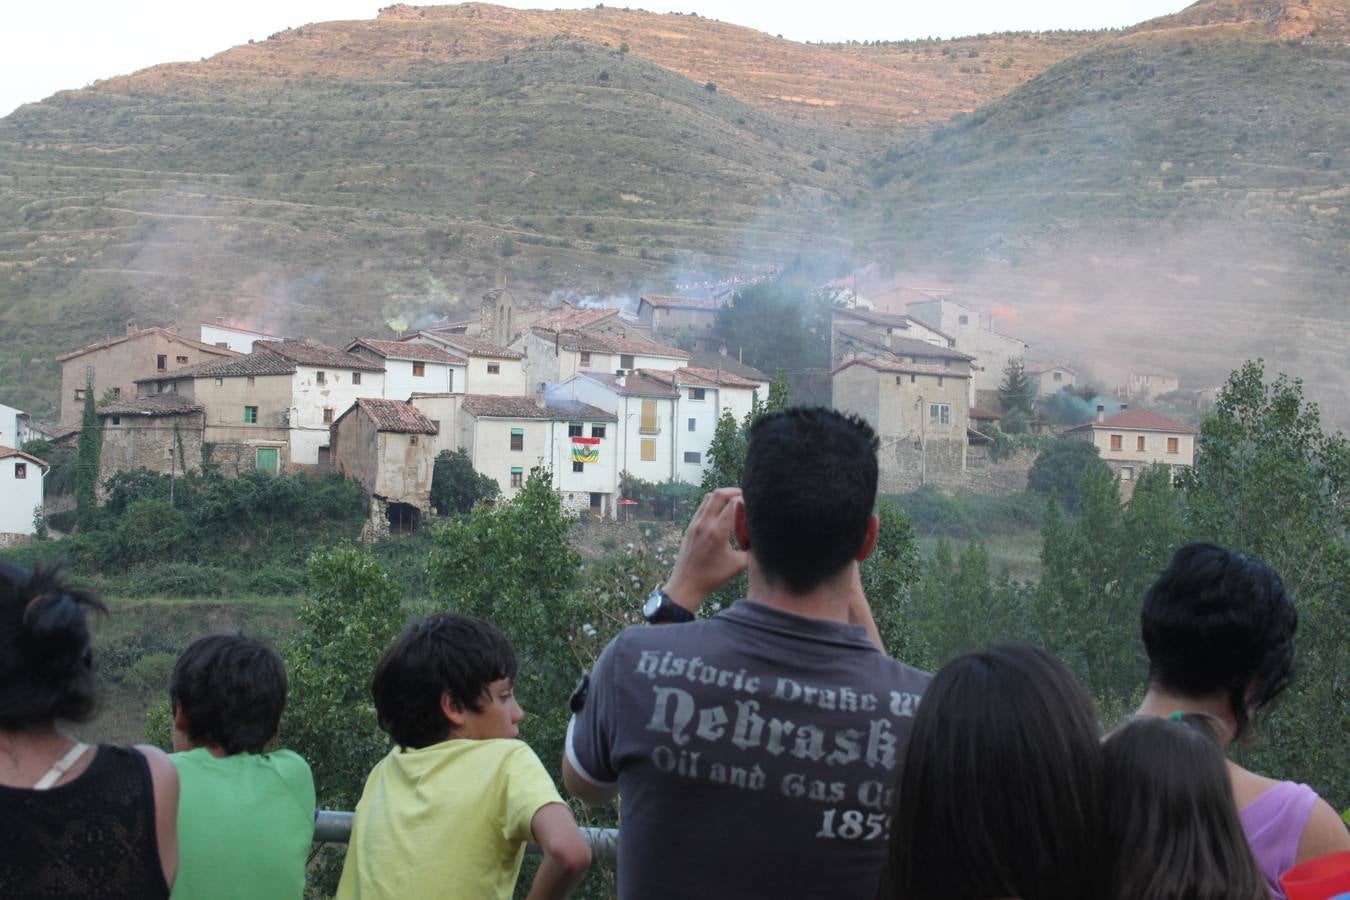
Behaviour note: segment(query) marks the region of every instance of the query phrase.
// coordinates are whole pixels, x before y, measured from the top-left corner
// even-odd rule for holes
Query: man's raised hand
[[[664,589],[673,601],[691,612],[696,612],[708,594],[725,584],[747,567],[748,553],[729,542],[739,513],[743,508],[742,492],[739,488],[729,487],[708,492],[685,532],[678,556]]]

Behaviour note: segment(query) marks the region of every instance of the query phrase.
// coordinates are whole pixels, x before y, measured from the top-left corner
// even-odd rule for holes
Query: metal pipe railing
[[[320,809],[316,812],[314,839],[314,843],[347,843],[350,837],[354,813],[349,811],[327,810]],[[582,827],[581,830],[591,847],[595,862],[615,862],[617,857],[619,829],[605,828]],[[537,845],[530,843],[527,847],[527,854],[538,855],[540,851]]]

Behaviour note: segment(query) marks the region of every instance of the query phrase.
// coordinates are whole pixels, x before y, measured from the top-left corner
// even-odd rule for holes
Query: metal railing
[[[314,843],[347,843],[350,837],[354,813],[349,811],[321,810],[316,812],[314,839]],[[591,847],[595,862],[616,862],[620,830],[612,828],[603,828],[581,827],[581,831]],[[527,847],[527,854],[537,855],[541,852],[537,845],[530,843]]]

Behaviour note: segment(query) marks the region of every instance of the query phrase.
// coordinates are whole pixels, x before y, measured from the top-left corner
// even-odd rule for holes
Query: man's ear
[[[864,539],[855,558],[860,564],[871,556],[875,548],[879,533],[879,516],[873,512],[869,519]]]
[[[736,505],[734,515],[733,532],[736,543],[740,550],[745,551],[750,550],[750,542],[746,517],[746,510],[743,498],[738,498],[734,501]]]
[[[464,710],[451,696],[448,691],[441,694],[440,707],[443,714],[449,723],[452,731],[462,728],[466,722],[466,714]]]
[[[188,722],[181,703],[174,702],[172,707],[173,715],[173,728],[178,731],[186,733],[188,729]]]

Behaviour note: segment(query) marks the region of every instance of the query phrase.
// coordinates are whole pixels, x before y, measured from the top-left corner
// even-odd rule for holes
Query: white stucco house
[[[616,420],[615,448],[619,475],[625,472],[644,481],[663,482],[680,477],[679,437],[676,415],[679,393],[671,384],[637,373],[621,375],[594,373],[583,373],[546,389],[548,404],[557,406],[578,402],[593,406],[614,416]]]
[[[0,447],[18,448],[33,436],[31,421],[29,414],[18,409],[0,403]]]
[[[464,383],[458,390],[473,394],[520,397],[533,394],[535,387],[525,375],[523,353],[468,334],[419,331],[400,339],[406,342],[425,343],[440,347],[450,353],[467,359]]]
[[[406,401],[415,393],[445,393],[464,392],[467,379],[468,360],[441,347],[428,343],[360,338],[346,345],[346,352],[384,366],[385,371],[383,388],[386,399]]]
[[[725,410],[740,424],[750,412],[761,386],[758,382],[720,370],[690,367],[683,367],[670,372],[642,370],[636,373],[647,379],[668,385],[677,392],[675,417],[677,478],[688,483],[699,483],[708,464],[707,454],[718,422]]]
[[[10,447],[0,447],[0,534],[30,535],[34,533],[33,520],[35,511],[43,506],[44,491],[43,484],[49,465],[39,458]]]

